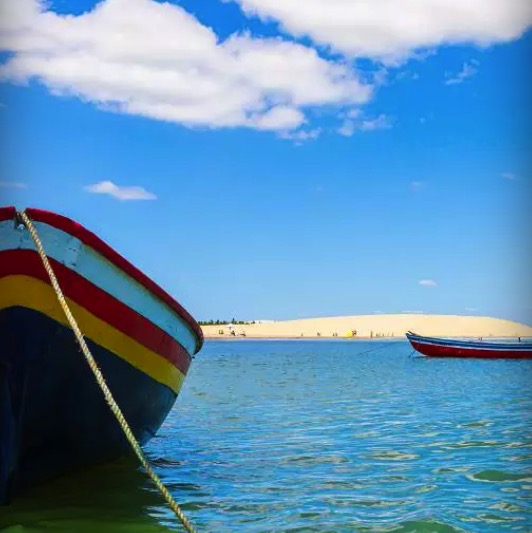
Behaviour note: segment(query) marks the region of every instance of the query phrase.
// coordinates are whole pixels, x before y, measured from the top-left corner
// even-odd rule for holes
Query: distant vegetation
[[[202,321],[198,321],[199,326],[208,325],[248,325],[255,324],[255,321],[246,321],[236,320],[234,317],[231,321],[225,320],[216,320]]]

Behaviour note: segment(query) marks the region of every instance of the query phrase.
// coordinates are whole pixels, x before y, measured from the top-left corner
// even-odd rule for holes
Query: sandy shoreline
[[[201,326],[206,338],[229,339],[242,338],[271,339],[346,338],[366,340],[371,339],[404,339],[405,332],[410,330],[423,335],[458,337],[532,337],[532,327],[521,323],[488,317],[449,315],[398,314],[394,315],[366,315],[314,318],[280,321],[258,321],[254,324],[232,325],[215,325]]]

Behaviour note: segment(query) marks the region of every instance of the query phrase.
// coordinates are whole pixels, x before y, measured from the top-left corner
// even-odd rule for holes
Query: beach
[[[473,316],[413,314],[375,314],[373,315],[361,315],[313,318],[277,321],[256,320],[245,324],[203,325],[202,329],[206,338],[233,338],[237,337],[256,338],[350,338],[354,339],[385,338],[404,338],[406,331],[413,331],[419,334],[431,336],[464,337],[476,338],[481,337],[532,337],[532,327],[521,323],[497,318]]]

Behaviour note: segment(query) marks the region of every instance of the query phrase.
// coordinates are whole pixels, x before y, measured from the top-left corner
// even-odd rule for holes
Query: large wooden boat
[[[528,359],[532,358],[532,342],[527,341],[523,342],[520,338],[513,342],[506,342],[486,340],[463,340],[426,337],[407,331],[406,336],[415,350],[424,355],[431,357],[450,357],[483,358],[492,359],[499,358],[522,359]]]
[[[14,207],[0,208],[0,503],[5,503],[17,493],[42,481],[76,469],[111,460],[125,453],[129,445],[104,399],[61,308],[31,237]],[[203,340],[201,329],[188,312],[161,288],[95,235],[77,223],[61,215],[37,209],[25,210],[39,235],[69,305],[110,389],[137,439],[143,444],[153,437],[175,402],[194,354],[201,348]]]

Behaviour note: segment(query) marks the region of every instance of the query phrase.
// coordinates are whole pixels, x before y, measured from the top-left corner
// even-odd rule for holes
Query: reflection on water
[[[0,509],[0,526],[8,526],[1,533],[68,532],[117,532],[160,533],[170,531],[158,523],[157,519],[150,515],[150,509],[160,505],[161,501],[157,494],[147,489],[144,475],[137,470],[137,464],[132,457],[114,463],[58,479],[37,488],[25,494],[9,506]]]
[[[403,342],[373,343],[341,341],[256,341],[210,342],[195,360],[182,395],[159,434],[146,449],[156,469],[199,531],[220,533],[231,532],[465,532],[531,531],[532,448],[530,379],[532,361],[432,360],[410,356],[409,346]],[[181,531],[177,522],[131,458],[53,482],[26,494],[8,508],[0,509],[0,525],[10,532],[155,532]]]

